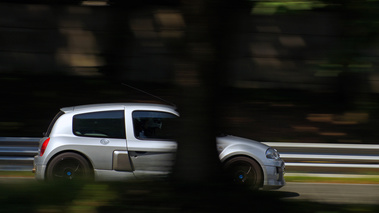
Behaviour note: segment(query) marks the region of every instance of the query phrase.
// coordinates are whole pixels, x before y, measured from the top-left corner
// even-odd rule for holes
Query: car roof
[[[160,104],[148,103],[103,103],[99,104],[95,104],[81,105],[68,107],[64,107],[59,110],[63,111],[64,113],[75,112],[87,111],[108,110],[120,110],[125,108],[126,107],[130,107],[138,109],[146,109],[170,111],[175,111],[176,113],[176,107],[169,105]]]

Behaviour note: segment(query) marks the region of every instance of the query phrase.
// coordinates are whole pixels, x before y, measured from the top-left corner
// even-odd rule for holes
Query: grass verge
[[[33,177],[36,175],[31,171],[0,171],[0,177]]]
[[[379,175],[332,175],[302,174],[294,174],[290,175],[286,175],[284,179],[288,182],[307,182],[326,183],[339,183],[360,184],[379,184]]]

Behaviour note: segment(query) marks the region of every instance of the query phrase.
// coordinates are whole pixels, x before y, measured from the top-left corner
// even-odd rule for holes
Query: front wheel
[[[261,168],[258,163],[254,160],[250,158],[240,156],[242,157],[236,157],[229,160],[224,164],[224,169],[226,173],[228,180],[233,184],[247,188],[253,190],[259,189],[262,185],[263,176]]]
[[[52,159],[47,168],[46,173],[46,177],[47,181],[53,181],[51,182],[61,181],[84,180],[88,180],[93,178],[93,171],[89,163],[85,158],[78,154],[69,152],[67,153],[63,153],[58,155]]]

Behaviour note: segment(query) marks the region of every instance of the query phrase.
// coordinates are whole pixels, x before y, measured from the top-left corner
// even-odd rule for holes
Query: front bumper
[[[282,187],[286,184],[284,177],[285,169],[285,164],[283,161],[282,164],[279,166],[266,166],[266,173],[267,177],[264,182],[263,189],[265,190],[274,189],[278,189]]]

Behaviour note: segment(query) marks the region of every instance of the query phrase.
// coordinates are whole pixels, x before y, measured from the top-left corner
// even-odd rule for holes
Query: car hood
[[[219,146],[223,146],[238,145],[254,146],[256,148],[263,149],[261,150],[266,150],[270,147],[258,141],[257,141],[245,138],[235,136],[231,135],[224,135],[226,136],[221,136],[217,137],[217,143]]]

